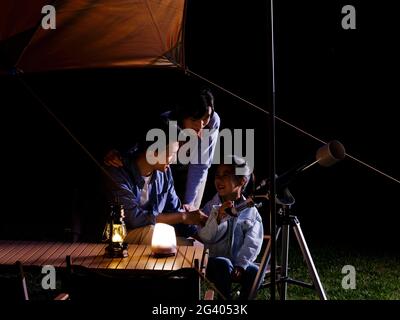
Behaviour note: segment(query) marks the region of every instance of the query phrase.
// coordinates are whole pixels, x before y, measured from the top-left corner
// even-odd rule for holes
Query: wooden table
[[[38,266],[51,265],[55,267],[66,267],[66,255],[71,256],[73,265],[80,265],[92,269],[140,270],[151,270],[168,271],[177,270],[183,268],[194,268],[202,265],[203,255],[203,246],[197,243],[193,246],[178,246],[176,255],[171,257],[163,258],[152,258],[150,246],[142,245],[128,245],[128,258],[109,258],[105,257],[104,252],[106,245],[95,243],[72,243],[50,242],[8,241],[0,240],[0,265],[13,265],[16,261],[20,261],[24,266]]]
[[[198,273],[204,268],[207,259],[203,257],[204,246],[196,241],[195,246],[178,246],[176,255],[171,257],[161,258],[156,258],[151,255],[151,246],[129,244],[127,258],[109,258],[104,255],[106,244],[92,243],[73,243],[51,242],[10,241],[0,240],[0,265],[5,266],[12,266],[19,260],[24,267],[52,265],[56,268],[66,268],[66,255],[71,257],[72,265],[85,267],[91,270],[105,271],[109,272],[137,274],[142,273],[158,275],[185,268],[191,268],[199,272],[192,272],[197,278],[193,281],[197,281],[200,293],[200,278]]]

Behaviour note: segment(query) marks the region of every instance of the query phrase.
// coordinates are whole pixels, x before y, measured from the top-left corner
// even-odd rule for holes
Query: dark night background
[[[399,179],[398,127],[395,108],[399,106],[398,89],[399,53],[397,20],[391,17],[395,11],[392,2],[338,1],[275,1],[277,85],[276,115],[326,141],[337,139],[343,143],[348,153]],[[73,213],[77,206],[75,199],[87,198],[93,201],[99,170],[83,151],[12,76],[0,76],[2,124],[2,208],[0,228],[0,238],[62,240],[66,237],[65,228],[70,228]],[[142,70],[120,69],[116,70],[79,70],[23,75],[24,79],[40,97],[100,162],[109,147],[125,145],[135,141],[134,132],[153,119],[160,112],[169,108],[177,95],[182,94],[182,85],[189,80],[181,71],[146,69]],[[330,168],[313,167],[308,173],[294,182],[290,188],[296,199],[294,210],[300,219],[304,233],[311,247],[318,244],[340,244],[356,248],[387,250],[398,250],[398,204],[399,184],[348,158]],[[269,1],[191,1],[188,10],[186,33],[187,67],[267,110],[271,107],[271,65],[269,17]],[[260,112],[213,87],[216,109],[221,116],[223,128],[255,128],[255,170],[258,180],[268,176],[268,117]],[[277,121],[277,172],[281,173],[314,155],[321,144]],[[343,30],[341,8],[348,4],[354,5],[357,13],[357,30]],[[86,216],[94,226],[100,225],[94,211],[88,208]],[[209,185],[204,199],[214,194],[213,184]],[[265,221],[269,219],[265,208],[261,210]]]

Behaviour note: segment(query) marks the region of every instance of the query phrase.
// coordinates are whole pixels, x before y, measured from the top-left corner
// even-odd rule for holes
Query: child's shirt
[[[205,226],[199,230],[199,235],[210,252],[210,257],[215,257],[222,256],[230,259],[234,266],[239,266],[246,269],[250,263],[254,262],[260,252],[262,246],[264,234],[262,220],[257,208],[254,207],[246,208],[240,212],[238,217],[227,216],[221,220],[219,225],[217,222],[218,211],[221,205],[220,196],[216,194],[213,199],[206,203],[203,210],[209,217]]]

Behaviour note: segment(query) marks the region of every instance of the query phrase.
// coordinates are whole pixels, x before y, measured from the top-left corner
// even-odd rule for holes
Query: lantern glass
[[[113,224],[112,237],[112,242],[122,243],[124,240],[126,236],[126,229],[125,224]]]
[[[123,220],[124,216],[124,211],[122,205],[118,205],[112,204],[111,209],[110,216],[103,233],[103,241],[110,243],[106,248],[106,255],[109,257],[127,257],[127,245],[124,241],[127,234],[126,226]]]

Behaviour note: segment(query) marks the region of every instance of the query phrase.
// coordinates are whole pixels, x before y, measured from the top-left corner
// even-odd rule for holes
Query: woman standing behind
[[[199,209],[200,207],[207,179],[208,171],[212,163],[213,158],[218,138],[220,123],[220,118],[214,109],[214,97],[209,89],[204,89],[199,92],[191,92],[185,94],[186,98],[180,103],[176,109],[162,114],[161,117],[170,121],[177,121],[179,127],[183,129],[191,129],[197,137],[197,150],[189,155],[190,163],[185,165],[180,162],[179,156],[173,170],[176,189],[185,207],[193,209]],[[185,144],[181,142],[181,146]]]

